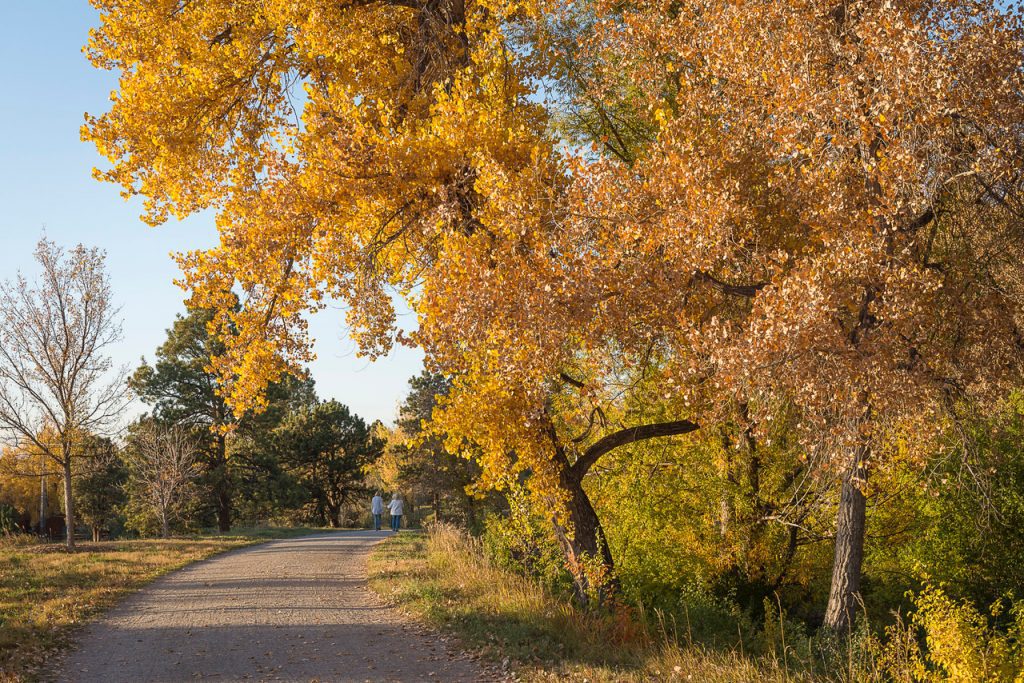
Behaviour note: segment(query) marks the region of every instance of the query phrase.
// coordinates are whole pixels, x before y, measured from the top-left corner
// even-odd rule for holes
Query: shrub
[[[912,599],[916,608],[908,624],[900,620],[886,631],[886,641],[880,652],[880,666],[893,680],[922,682],[941,681],[991,683],[1010,683],[1024,681],[1024,601],[998,600],[992,605],[987,615],[979,611],[968,601],[951,599],[942,588],[928,585]],[[1006,622],[1000,629],[999,622]]]

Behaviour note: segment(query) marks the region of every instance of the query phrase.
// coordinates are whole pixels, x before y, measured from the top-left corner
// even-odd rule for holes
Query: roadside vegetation
[[[43,543],[29,536],[0,538],[0,681],[33,681],[54,654],[65,644],[74,627],[81,625],[111,606],[122,596],[139,588],[166,573],[219,553],[272,539],[313,533],[317,529],[305,528],[284,529],[265,528],[261,529],[239,529],[230,535],[170,539],[129,540],[80,543],[74,553],[55,543]]]
[[[739,613],[718,642],[708,637],[707,626],[661,612],[621,605],[611,610],[581,610],[568,592],[561,592],[509,569],[490,556],[483,542],[452,526],[437,525],[426,534],[399,535],[378,546],[370,558],[370,587],[390,602],[457,636],[464,645],[502,666],[517,679],[527,681],[638,681],[661,680],[763,683],[813,681],[837,683],[900,681],[1016,681],[1023,662],[1020,604],[1009,610],[1012,623],[1007,634],[992,628],[987,620],[1007,615],[1006,605],[985,616],[937,588],[928,588],[917,598],[915,617],[899,619],[885,631],[872,633],[862,626],[848,639],[809,636],[799,623],[776,611],[767,610],[763,623],[751,631]]]
[[[626,610],[610,613],[580,610],[567,595],[558,595],[542,585],[498,566],[487,558],[481,543],[452,527],[439,526],[427,534],[398,535],[377,547],[370,559],[370,587],[380,595],[430,623],[457,635],[462,643],[489,659],[502,664],[511,674],[524,681],[645,681],[649,680],[756,681],[812,680],[809,676],[787,669],[784,662],[770,658],[749,659],[738,651],[714,651],[695,645],[686,649],[669,646],[669,642],[686,637],[685,626],[661,621],[658,615]]]

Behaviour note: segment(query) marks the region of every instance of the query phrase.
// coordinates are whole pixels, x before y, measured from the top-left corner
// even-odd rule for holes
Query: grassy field
[[[370,561],[370,587],[390,601],[400,605],[434,625],[456,634],[464,644],[493,660],[506,663],[522,681],[640,681],[659,680],[724,682],[753,681],[768,683],[813,680],[808,676],[787,670],[786,663],[768,657],[755,660],[733,651],[714,651],[694,645],[687,647],[669,645],[664,637],[650,632],[640,621],[623,612],[618,617],[583,613],[567,602],[549,594],[535,584],[491,565],[475,542],[456,531],[442,528],[429,536],[422,534],[401,534],[376,547]]]
[[[59,544],[42,544],[26,539],[0,539],[0,681],[33,681],[50,655],[65,643],[72,629],[110,606],[121,596],[142,586],[163,574],[218,553],[271,539],[314,533],[316,529],[255,529],[234,531],[229,535],[167,540],[110,541],[98,543],[84,542],[71,554]]]

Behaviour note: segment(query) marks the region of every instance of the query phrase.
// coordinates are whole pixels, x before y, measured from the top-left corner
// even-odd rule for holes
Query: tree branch
[[[770,283],[763,282],[747,285],[733,285],[718,279],[705,271],[697,271],[693,278],[695,281],[707,283],[715,289],[725,294],[749,298],[755,297],[758,292]]]
[[[636,442],[654,438],[686,434],[699,429],[699,424],[686,420],[656,423],[627,428],[605,436],[590,446],[578,460],[571,467],[572,476],[581,479],[602,456],[618,447]]]

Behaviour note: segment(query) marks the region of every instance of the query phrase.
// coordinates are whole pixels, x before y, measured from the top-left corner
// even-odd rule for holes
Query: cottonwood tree
[[[526,402],[497,401],[492,412],[512,433],[482,441],[492,484],[527,469],[544,496],[562,486],[573,489],[559,516],[570,555],[602,555],[597,520],[582,488],[583,477],[607,449],[639,439],[693,430],[692,422],[668,420],[658,426],[628,424],[588,435],[596,441],[588,448],[566,447],[571,435],[559,435],[549,413],[550,383],[573,357],[570,338],[577,320],[559,313],[545,320],[534,304],[543,284],[575,266],[570,260],[552,262],[549,233],[558,233],[558,198],[565,176],[547,113],[533,95],[533,83],[543,77],[543,65],[517,46],[517,28],[540,10],[530,3],[513,7],[486,3],[379,3],[266,4],[259,10],[226,2],[166,6],[97,2],[105,23],[91,36],[90,55],[97,67],[121,69],[121,94],[110,113],[89,120],[83,132],[115,165],[104,177],[150,199],[147,219],[156,222],[211,206],[219,209],[224,238],[220,247],[181,258],[196,303],[217,311],[213,321],[227,347],[214,363],[237,411],[261,404],[267,383],[311,354],[301,311],[320,308],[328,296],[349,301],[349,321],[364,353],[379,355],[399,338],[389,287],[405,292],[426,324],[413,341],[436,353],[435,365],[455,375],[465,369],[457,339],[486,328],[463,304],[478,296],[483,303],[508,286],[514,323],[528,316],[538,329],[551,326],[550,342],[517,339],[518,359],[531,354],[543,360],[521,368],[477,363],[475,375],[508,386],[525,386]],[[289,95],[298,74],[303,74],[303,125],[296,125]],[[445,279],[484,266],[466,289],[448,289]],[[587,293],[583,312],[608,289]],[[142,48],[159,33],[164,50]],[[411,292],[422,285],[422,306]]]
[[[840,478],[832,586],[824,622],[841,633],[849,628],[860,587],[868,472],[888,465],[893,440],[908,442],[919,460],[965,400],[988,409],[1020,378],[1021,344],[1021,143],[1024,28],[1019,7],[972,0],[919,2],[705,3],[596,3],[594,29],[585,41],[595,77],[587,92],[594,101],[630,99],[658,133],[631,164],[612,157],[579,164],[574,233],[606,246],[606,261],[625,274],[640,272],[662,282],[655,292],[642,286],[624,292],[649,296],[663,314],[679,321],[676,348],[690,347],[709,364],[680,364],[674,378],[687,394],[712,381],[749,405],[756,426],[779,399],[791,400],[800,413],[807,456],[819,472]],[[654,306],[628,308],[661,319]]]
[[[124,370],[115,371],[106,351],[120,339],[121,330],[104,265],[104,255],[100,250],[80,245],[67,252],[43,237],[36,247],[35,258],[42,272],[33,283],[21,275],[0,285],[0,425],[15,442],[29,443],[62,470],[67,548],[74,548],[75,513],[72,481],[74,460],[86,454],[84,445],[89,438],[113,434],[127,400]]]
[[[181,258],[196,304],[212,308],[226,348],[214,362],[237,412],[262,403],[267,384],[311,355],[302,311],[319,309],[330,296],[349,301],[349,322],[364,354],[379,355],[397,340],[422,344],[434,358],[432,364],[455,375],[474,362],[477,378],[488,377],[528,400],[517,404],[501,399],[492,412],[512,433],[480,442],[495,472],[489,483],[528,469],[544,495],[563,484],[574,487],[562,519],[573,554],[598,552],[597,521],[582,489],[582,478],[607,449],[641,438],[691,431],[693,423],[669,420],[661,426],[629,425],[590,435],[591,447],[567,450],[548,413],[550,386],[573,356],[573,317],[534,306],[544,284],[571,270],[574,260],[551,260],[560,212],[558,200],[566,175],[547,113],[533,94],[545,64],[519,45],[522,28],[541,10],[532,3],[509,5],[475,2],[266,3],[260,9],[228,2],[166,4],[97,2],[105,23],[91,35],[89,54],[97,67],[121,70],[120,94],[109,113],[89,119],[83,132],[114,165],[103,177],[149,198],[147,217],[152,223],[212,206],[219,211],[223,240],[217,248]],[[461,359],[458,341],[487,327],[465,304],[475,297],[489,303],[503,287],[510,290],[511,324],[529,317],[537,330],[551,326],[550,344],[527,332],[516,338],[517,354],[499,367],[487,362],[483,346]],[[420,334],[407,341],[398,330],[390,289],[405,293],[424,323]],[[445,278],[469,273],[478,270],[469,287],[448,288]],[[607,289],[587,293],[581,313],[607,294]],[[529,354],[543,359],[521,369],[515,363]],[[484,341],[492,347],[510,340],[496,336]],[[529,445],[516,430],[527,426]],[[289,97],[301,84],[305,97]],[[161,49],[149,49],[157,35]]]
[[[164,425],[151,420],[140,422],[132,435],[126,457],[129,469],[131,485],[140,493],[160,521],[162,538],[170,538],[170,520],[189,492],[191,485],[200,473],[197,459],[198,449],[195,439],[187,428],[177,425]]]
[[[438,415],[444,433],[480,448],[486,484],[528,474],[540,494],[549,494],[572,555],[599,553],[598,522],[582,485],[607,450],[643,438],[678,435],[725,418],[729,406],[748,405],[752,437],[781,400],[794,401],[814,468],[843,479],[829,626],[845,630],[856,598],[863,534],[865,465],[884,466],[887,436],[906,432],[923,441],[960,400],[996,396],[1017,365],[1017,186],[1020,176],[1020,22],[1017,10],[974,1],[744,4],[714,3],[589,3],[592,31],[578,33],[584,68],[568,94],[588,101],[585,125],[619,152],[564,156],[551,117],[530,85],[560,76],[559,57],[529,37],[531,21],[562,10],[533,3],[269,2],[255,8],[225,1],[163,5],[96,1],[105,19],[90,41],[95,65],[121,70],[120,92],[110,112],[88,121],[84,133],[114,165],[103,177],[149,199],[147,218],[155,222],[212,207],[220,213],[221,245],[182,258],[196,301],[217,310],[214,326],[234,333],[216,364],[238,410],[259,404],[266,384],[311,354],[301,313],[338,296],[351,304],[349,318],[364,351],[374,356],[401,339],[388,287],[407,295],[421,323],[412,340],[426,349],[429,366],[457,378]],[[621,399],[622,369],[652,365],[660,392],[675,397],[672,413],[607,424],[596,409]],[[301,84],[305,98],[288,97]]]

